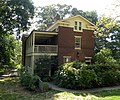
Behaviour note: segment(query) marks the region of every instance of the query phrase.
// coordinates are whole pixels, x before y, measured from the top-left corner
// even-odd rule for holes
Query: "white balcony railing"
[[[57,53],[58,51],[58,46],[56,45],[35,45],[34,50],[35,53]]]

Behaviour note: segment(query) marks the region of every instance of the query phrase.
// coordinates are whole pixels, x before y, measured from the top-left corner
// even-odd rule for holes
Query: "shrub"
[[[73,62],[69,63],[66,63],[60,66],[58,70],[55,75],[55,83],[62,87],[73,89],[80,89],[96,87],[109,86],[116,85],[120,84],[120,66],[117,64],[109,65],[111,64],[104,63],[106,64],[100,63],[102,64],[95,63],[97,64],[89,65],[83,64],[79,62]]]
[[[41,76],[41,80],[44,81],[50,81],[51,79],[51,71],[52,67],[57,65],[57,63],[54,57],[49,56],[45,55],[46,56],[40,56],[37,60],[36,58],[35,65],[36,63],[35,72],[40,78]]]
[[[108,64],[113,65],[117,63],[117,62],[112,56],[112,51],[109,49],[101,49],[100,52],[97,53],[94,57],[94,62],[99,64],[103,63],[101,64]]]
[[[95,80],[96,82],[96,76],[94,70],[88,69],[87,70],[87,66],[88,65],[77,62],[70,62],[72,63],[67,63],[63,65],[60,66],[58,71],[56,72],[55,76],[55,80],[56,84],[58,84],[60,86],[67,88],[75,89],[88,88],[93,86],[94,82]]]
[[[39,76],[35,75],[33,76],[31,76],[31,80],[30,80],[28,88],[31,90],[34,90],[39,89],[39,80],[40,80]]]
[[[43,91],[45,92],[49,90],[49,86],[47,82],[43,82]]]
[[[29,73],[25,72],[22,74],[21,73],[20,80],[21,84],[26,87],[30,86],[29,85],[29,83],[31,79],[31,75]]]
[[[79,76],[80,78],[80,83],[82,88],[90,88],[95,86],[97,84],[95,84],[97,80],[97,76],[94,70],[86,69],[81,69],[80,72]]]
[[[39,89],[39,83],[40,79],[39,76],[35,75],[30,75],[29,73],[25,72],[22,74],[21,73],[20,79],[21,85],[28,89],[29,90],[35,90]]]
[[[108,86],[115,85],[119,83],[119,81],[118,81],[120,77],[120,72],[119,74],[120,68],[118,64],[111,65],[105,64],[93,64],[95,65],[90,65],[89,64],[88,69],[94,70],[96,74],[97,78],[96,85],[97,87],[102,86]]]

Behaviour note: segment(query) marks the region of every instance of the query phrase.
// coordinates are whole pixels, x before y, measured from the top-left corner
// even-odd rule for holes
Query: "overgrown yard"
[[[91,93],[75,93],[65,92],[61,92],[53,90],[49,90],[49,91],[44,93],[34,92],[30,92],[26,90],[22,87],[21,86],[19,83],[19,78],[3,78],[5,79],[0,79],[0,100],[120,100],[120,90],[116,90],[106,91]]]

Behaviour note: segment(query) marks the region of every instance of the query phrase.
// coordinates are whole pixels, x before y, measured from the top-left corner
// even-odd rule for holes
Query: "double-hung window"
[[[81,49],[81,36],[75,36],[75,49]]]
[[[82,24],[83,23],[79,22],[79,27],[78,25],[79,29],[80,30],[81,30],[81,26]]]
[[[78,27],[77,22],[78,21],[75,21],[75,24],[74,29],[77,30],[77,25]]]
[[[74,30],[81,31],[82,30],[82,26],[81,28],[82,24],[82,23],[78,21],[75,21],[74,28]]]

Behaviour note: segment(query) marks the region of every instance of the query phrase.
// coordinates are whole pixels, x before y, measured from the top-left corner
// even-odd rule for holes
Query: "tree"
[[[86,15],[82,17],[84,17],[90,21],[91,22],[95,24],[96,24],[96,23],[98,20],[98,16],[96,11],[86,11],[85,14]]]
[[[17,61],[18,54],[20,53],[20,47],[19,42],[10,34],[17,33],[17,36],[19,36],[20,32],[27,30],[30,27],[28,27],[30,24],[30,19],[33,17],[34,13],[34,7],[31,1],[29,0],[0,0],[0,72],[5,72],[5,71],[15,67],[21,61]]]
[[[115,59],[119,59],[120,55],[120,22],[115,20],[115,19],[108,17],[101,17],[97,23],[97,28],[95,33],[96,39],[95,38],[96,46],[96,52],[99,52],[101,49],[106,48],[110,48],[108,49],[112,50],[112,54],[114,55],[112,55]]]
[[[70,10],[71,6],[69,5],[64,5],[66,4],[62,5],[58,4],[56,5],[52,4],[54,5],[44,6],[46,7],[40,7],[36,10],[37,12],[36,11],[37,14],[36,15],[39,20],[38,19],[37,24],[41,24],[40,25],[36,27],[39,27],[39,30],[46,30],[46,28],[47,28],[51,25],[56,21],[55,18],[58,13],[60,15],[60,19],[63,19],[66,15],[70,13]]]
[[[9,35],[3,35],[5,36],[1,39],[0,37],[0,42],[1,40],[0,45],[0,71],[5,72],[16,67],[16,65],[20,64],[22,62],[20,60],[21,56],[20,58],[21,54],[21,50],[19,41],[18,41],[13,37],[15,36]],[[18,62],[18,58],[19,56],[19,60]]]
[[[58,19],[60,20],[66,17],[67,15],[67,17],[71,16],[80,15],[86,18],[90,21],[94,23],[94,25],[97,21],[97,16],[98,18],[97,13],[96,11],[87,12],[89,11],[85,12],[81,10],[76,9],[78,8],[72,8],[72,6],[68,5],[62,5],[58,4],[56,5],[51,5],[43,7],[39,7],[36,11],[37,21],[38,26],[37,26],[39,30],[43,30],[41,31],[45,30],[44,31]]]
[[[70,16],[80,15],[84,17],[90,21],[91,22],[95,24],[96,24],[96,23],[98,20],[98,16],[96,11],[89,11],[91,12],[87,11],[85,12],[81,10],[76,9],[78,8],[74,8],[72,9],[70,14],[72,15]]]
[[[13,33],[15,30],[19,35],[20,31],[24,31],[28,29],[28,27],[30,24],[30,18],[32,18],[34,14],[34,7],[31,1],[29,0],[0,0],[0,31],[1,31],[9,33]]]
[[[102,64],[111,64],[111,65],[116,63],[116,61],[112,56],[112,51],[109,49],[101,49],[100,52],[96,53],[95,58],[94,56],[95,62],[95,63]]]

